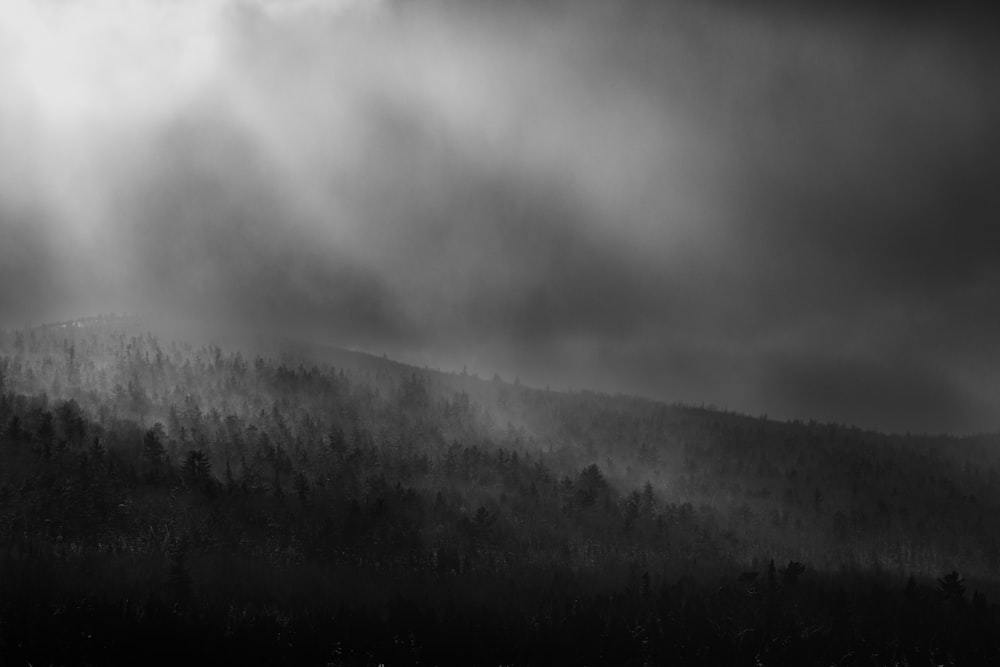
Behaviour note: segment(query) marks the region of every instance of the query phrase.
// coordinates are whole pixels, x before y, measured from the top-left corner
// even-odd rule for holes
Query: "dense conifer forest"
[[[0,664],[128,664],[501,665],[980,665],[1000,663],[1000,438],[884,434],[836,424],[782,422],[703,407],[668,405],[634,397],[535,389],[507,379],[443,373],[342,350],[307,348],[282,354],[160,337],[139,319],[107,317],[0,332]]]

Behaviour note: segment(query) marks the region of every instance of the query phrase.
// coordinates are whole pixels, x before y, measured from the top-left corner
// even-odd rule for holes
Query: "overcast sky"
[[[699,2],[494,2],[315,0],[6,0],[0,8],[0,323],[14,325],[110,311],[150,311],[354,347],[448,369],[470,369],[542,385],[619,391],[781,417],[817,418],[899,430],[1000,430],[1000,92],[997,51],[987,17],[869,3]]]

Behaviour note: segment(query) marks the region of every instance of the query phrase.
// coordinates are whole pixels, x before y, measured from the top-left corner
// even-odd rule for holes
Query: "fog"
[[[7,0],[0,14],[0,321],[11,326],[110,311],[136,311],[358,348],[432,366],[501,375],[541,385],[618,391],[784,417],[816,418],[892,429],[972,431],[998,428],[997,279],[998,152],[996,54],[982,17],[783,3],[537,3],[329,0]]]

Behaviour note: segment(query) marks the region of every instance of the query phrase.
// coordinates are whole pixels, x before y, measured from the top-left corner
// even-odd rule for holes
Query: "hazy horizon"
[[[991,307],[1000,290],[997,261],[1000,87],[993,81],[998,55],[986,15],[882,3],[687,2],[537,3],[328,0],[11,0],[0,11],[0,323],[13,326],[111,312],[141,312],[358,349],[447,370],[462,369],[543,386],[617,392],[783,418],[819,419],[898,431],[967,433],[1000,430],[1000,358],[994,351],[1000,320]]]

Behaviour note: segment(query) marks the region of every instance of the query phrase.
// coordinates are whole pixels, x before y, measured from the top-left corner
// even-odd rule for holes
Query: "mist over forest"
[[[558,392],[500,378],[420,369],[384,358],[322,346],[302,346],[265,357],[260,343],[219,345],[158,338],[143,319],[102,316],[0,334],[0,543],[0,654],[12,660],[66,664],[213,662],[324,664],[744,664],[855,665],[924,661],[968,665],[989,664],[998,657],[1000,435],[967,438],[893,435],[830,423],[791,421],[591,392]]]
[[[797,665],[1000,664],[1000,360],[996,248],[1000,242],[1000,94],[995,16],[968,3],[582,0],[6,0],[0,7],[0,664],[682,664]]]

